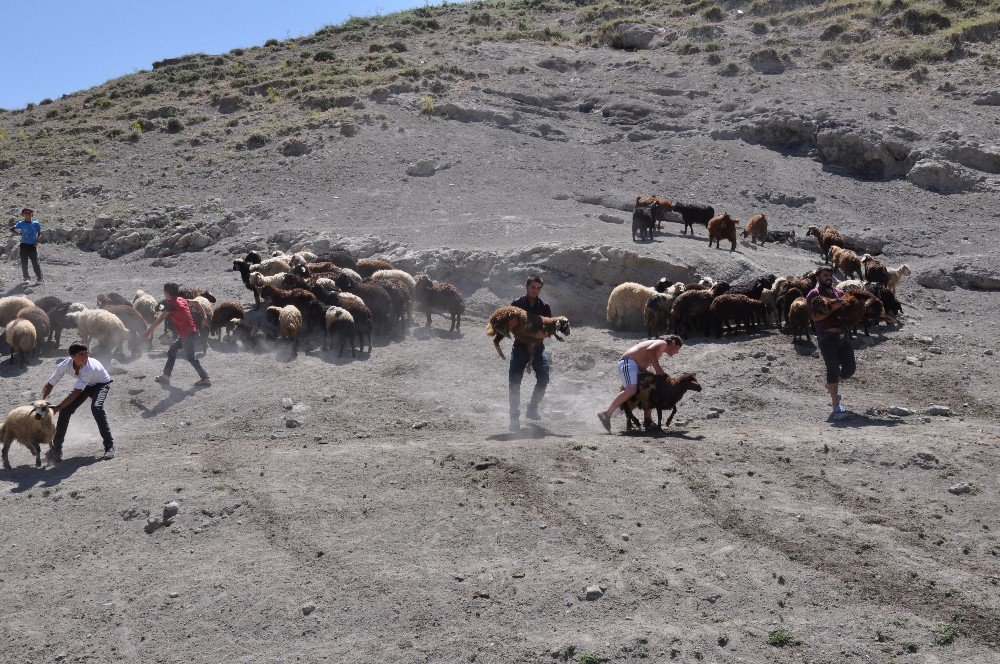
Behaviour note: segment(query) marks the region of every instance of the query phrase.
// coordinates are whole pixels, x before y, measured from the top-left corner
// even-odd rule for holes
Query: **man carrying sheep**
[[[842,380],[853,376],[856,370],[856,364],[854,350],[839,322],[836,313],[844,304],[841,299],[845,293],[833,286],[834,274],[832,266],[823,266],[817,269],[817,286],[806,295],[809,308],[809,313],[817,334],[817,342],[826,367],[826,386],[830,395],[832,407],[831,420],[842,420],[847,418],[848,414],[841,404],[840,384]],[[814,305],[816,298],[821,296],[831,302],[827,312],[819,312]]]
[[[618,370],[622,378],[622,389],[607,409],[598,413],[597,417],[608,432],[611,432],[611,415],[637,393],[639,372],[651,366],[657,375],[666,375],[658,360],[665,354],[672,358],[683,346],[683,340],[678,335],[669,335],[661,339],[653,339],[640,342],[630,348],[623,354],[618,362]],[[644,412],[644,418],[647,422],[651,420],[651,411],[647,408]]]
[[[532,354],[526,344],[515,340],[511,352],[509,368],[509,397],[510,431],[518,431],[520,427],[520,392],[521,382],[526,368],[530,362],[536,376],[536,381],[531,398],[527,406],[525,415],[528,419],[541,420],[538,410],[549,381],[551,364],[543,343],[539,343]],[[548,317],[552,316],[551,307],[539,297],[544,282],[540,276],[533,274],[526,279],[526,294],[514,300],[511,305],[525,310],[530,314]],[[543,340],[547,337],[546,333],[541,331],[535,334],[538,339]]]
[[[201,387],[211,386],[212,382],[196,355],[195,343],[198,336],[198,331],[187,300],[180,296],[180,288],[178,284],[170,282],[163,286],[165,299],[161,306],[161,312],[142,336],[144,340],[150,339],[156,327],[169,316],[178,336],[168,349],[167,360],[162,374],[153,380],[168,386],[178,351],[183,349],[187,360],[194,367],[200,378],[194,385]]]
[[[37,244],[40,237],[41,227],[39,221],[33,221],[33,209],[26,207],[21,210],[23,220],[15,223],[10,230],[12,234],[21,234],[19,254],[24,283],[29,281],[28,264],[30,259],[38,284],[42,284],[42,275],[38,257]]]
[[[89,357],[89,347],[77,341],[68,347],[69,357],[58,364],[55,371],[43,387],[40,398],[45,400],[62,377],[71,371],[76,380],[74,388],[64,400],[52,408],[53,412],[58,414],[54,438],[46,457],[55,464],[62,460],[62,447],[70,419],[75,411],[88,398],[92,400],[91,411],[104,443],[103,459],[113,459],[116,454],[116,447],[109,426],[104,405],[112,381],[108,373],[99,361]]]

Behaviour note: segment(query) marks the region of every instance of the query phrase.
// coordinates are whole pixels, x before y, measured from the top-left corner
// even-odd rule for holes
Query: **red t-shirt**
[[[198,332],[192,315],[188,301],[182,297],[177,297],[163,301],[165,310],[169,312],[172,323],[178,336],[182,338],[190,334]]]

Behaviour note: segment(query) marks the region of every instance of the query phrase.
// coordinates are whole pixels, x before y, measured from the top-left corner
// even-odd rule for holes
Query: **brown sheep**
[[[22,366],[27,366],[28,357],[36,347],[38,336],[33,325],[28,319],[16,318],[7,325],[4,330],[6,342],[11,349],[10,363],[13,367],[15,355],[19,355]]]
[[[807,232],[807,236],[815,236],[817,239],[819,251],[823,257],[825,263],[829,263],[829,251],[831,247],[838,246],[842,248],[846,248],[846,242],[842,235],[830,226],[826,225],[822,230],[815,226],[810,226]]]
[[[416,301],[426,315],[426,327],[431,327],[431,311],[438,311],[451,316],[451,326],[449,331],[460,331],[461,317],[465,310],[464,299],[458,289],[453,285],[441,282],[434,282],[425,274],[416,279]]]
[[[221,341],[223,328],[226,330],[227,334],[231,334],[235,325],[233,320],[243,320],[245,316],[245,311],[243,306],[240,302],[233,300],[222,300],[213,308],[209,333],[217,335]]]
[[[631,430],[634,423],[637,428],[641,425],[638,420],[632,413],[633,408],[651,409],[657,408],[657,421],[656,428],[662,430],[662,412],[666,409],[671,409],[671,413],[666,423],[668,427],[677,411],[677,404],[688,390],[701,391],[702,389],[694,373],[687,373],[676,377],[660,376],[641,371],[638,377],[638,388],[635,394],[621,407],[626,415],[626,430]],[[647,430],[653,428],[652,421],[647,419],[643,424]]]
[[[371,311],[374,328],[381,334],[391,334],[391,323],[394,319],[395,311],[393,300],[388,291],[379,284],[370,281],[356,283],[344,273],[336,281],[337,287],[344,291],[355,295],[361,299],[366,307]],[[337,305],[343,307],[354,313],[351,309],[342,304]]]
[[[831,246],[829,253],[830,261],[844,274],[845,278],[850,278],[856,274],[859,279],[861,278],[862,266],[861,261],[853,251],[837,246]]]
[[[744,239],[750,237],[753,244],[757,240],[763,245],[767,238],[768,221],[765,214],[761,213],[751,217],[747,222],[742,234]]]
[[[635,209],[644,208],[651,208],[653,215],[653,220],[656,224],[656,230],[662,230],[662,223],[667,213],[671,211],[672,202],[666,199],[652,196],[646,197],[637,197],[635,203]]]
[[[706,332],[708,328],[709,310],[714,298],[728,291],[730,285],[726,282],[720,281],[707,290],[693,289],[685,289],[674,301],[671,313],[673,324],[673,332],[679,334],[685,338],[694,330],[700,329]]]
[[[708,223],[709,245],[710,248],[714,241],[717,249],[720,248],[720,240],[725,239],[731,242],[731,251],[735,251],[737,242],[736,237],[736,230],[740,221],[729,216],[730,214],[726,213],[712,218]]]
[[[357,261],[357,266],[354,270],[364,278],[370,278],[376,272],[380,270],[390,270],[397,269],[395,265],[388,261],[372,259],[362,259]]]
[[[37,306],[27,307],[20,310],[15,320],[22,319],[30,321],[35,328],[37,337],[37,342],[36,349],[40,350],[42,343],[52,334],[52,327],[49,316],[44,310]]]
[[[486,334],[493,337],[495,349],[501,358],[506,359],[500,345],[501,340],[506,336],[513,335],[514,339],[527,345],[530,355],[541,341],[534,335],[539,332],[545,332],[547,336],[553,336],[559,341],[563,341],[559,334],[570,335],[570,325],[567,317],[547,317],[530,314],[519,307],[509,305],[498,308],[491,314],[486,330]]]
[[[711,322],[715,336],[720,337],[726,332],[738,331],[741,324],[747,333],[759,323],[764,321],[766,315],[763,304],[759,300],[740,294],[733,294],[727,293],[713,299],[709,308]],[[735,328],[728,327],[730,322],[735,322]]]
[[[862,258],[861,261],[865,271],[865,277],[866,281],[887,285],[890,280],[890,274],[886,264],[869,254],[865,254]]]
[[[809,305],[805,297],[799,296],[792,302],[788,311],[788,327],[793,335],[793,344],[798,344],[801,339],[801,335],[804,334],[807,342],[811,340],[809,328],[811,324],[809,313]]]
[[[295,288],[287,290],[267,285],[260,287],[260,294],[269,300],[271,305],[279,308],[288,305],[296,306],[301,315],[304,314],[303,323],[307,330],[322,329],[325,325],[325,313],[313,315],[309,303],[317,301],[315,295],[307,290]]]

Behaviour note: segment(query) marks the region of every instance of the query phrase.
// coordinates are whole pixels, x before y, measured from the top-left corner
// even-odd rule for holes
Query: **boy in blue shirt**
[[[39,263],[37,249],[37,245],[40,235],[40,222],[32,220],[33,210],[27,207],[20,210],[24,221],[18,221],[11,229],[12,233],[21,235],[19,253],[24,282],[28,282],[29,278],[27,266],[30,259],[38,283],[42,284],[42,274]]]

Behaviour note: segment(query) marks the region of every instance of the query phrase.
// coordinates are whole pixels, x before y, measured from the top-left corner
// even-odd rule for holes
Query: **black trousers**
[[[88,386],[78,395],[76,399],[59,412],[52,449],[60,454],[70,419],[75,412],[86,399],[91,399],[91,411],[103,440],[105,450],[110,449],[114,444],[104,408],[104,403],[111,385],[110,382]]]
[[[832,384],[853,376],[856,370],[856,361],[853,347],[844,333],[817,333],[818,346],[826,367],[826,384]]]
[[[28,262],[30,259],[37,280],[42,281],[42,274],[38,258],[37,245],[21,243],[19,246],[19,254],[23,277],[26,282],[29,278],[28,269]]]

